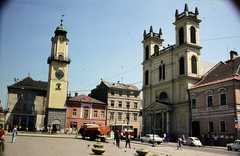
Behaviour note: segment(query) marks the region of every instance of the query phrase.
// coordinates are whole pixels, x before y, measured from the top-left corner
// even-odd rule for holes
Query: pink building
[[[77,94],[75,94],[75,97],[68,97],[66,104],[67,104],[66,117],[66,132],[73,133],[75,133],[77,129],[78,129],[85,124],[95,124],[100,126],[101,125],[106,125],[106,119],[107,107],[106,103],[100,101],[90,97],[82,94],[82,95],[77,96]]]

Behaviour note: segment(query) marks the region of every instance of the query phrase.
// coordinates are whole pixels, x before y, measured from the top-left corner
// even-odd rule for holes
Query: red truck
[[[111,134],[110,133],[110,128],[107,126],[100,126],[93,124],[84,124],[84,126],[80,128],[79,133],[81,134],[83,139],[85,139],[85,137],[90,137],[90,140],[101,139],[102,142],[105,142],[107,135]]]

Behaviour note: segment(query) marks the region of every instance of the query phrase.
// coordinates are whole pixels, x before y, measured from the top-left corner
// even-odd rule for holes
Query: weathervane
[[[62,25],[63,19],[62,19],[61,20],[61,27]],[[63,18],[65,15],[62,15],[62,18]]]

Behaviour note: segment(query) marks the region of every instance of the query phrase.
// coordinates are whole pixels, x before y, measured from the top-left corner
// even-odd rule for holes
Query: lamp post
[[[233,90],[233,96],[234,104],[234,108],[235,120],[237,118],[236,107],[236,97],[235,93],[236,95],[235,90],[234,75],[235,77],[234,70],[234,60],[232,60],[233,64],[233,66],[231,66],[222,61],[220,62],[225,65],[226,65],[232,69],[232,76]],[[236,136],[237,140],[238,138],[238,128],[235,128]]]

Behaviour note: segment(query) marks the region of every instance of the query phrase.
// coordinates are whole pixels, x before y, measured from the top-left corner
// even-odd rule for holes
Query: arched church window
[[[145,60],[148,60],[149,58],[149,47],[148,45],[145,49]]]
[[[168,98],[166,93],[164,92],[162,92],[159,97],[159,99],[164,99]]]
[[[184,31],[182,26],[179,30],[179,45],[183,44],[184,42]]]
[[[63,61],[63,55],[59,55],[59,61]]]
[[[159,66],[159,82],[162,78],[162,66]]]
[[[196,35],[195,28],[193,26],[190,28],[191,42],[191,43],[195,43],[196,45]]]
[[[158,53],[159,51],[159,47],[160,46],[156,45],[154,47],[154,53]]]
[[[192,72],[193,73],[197,74],[197,64],[196,57],[192,56],[191,60]]]
[[[148,85],[149,83],[149,73],[148,69],[145,73],[145,85]]]
[[[184,74],[184,59],[185,58],[181,57],[179,63],[179,68],[180,74],[179,72],[180,76],[182,74]]]
[[[165,64],[163,64],[163,81],[165,78]]]

